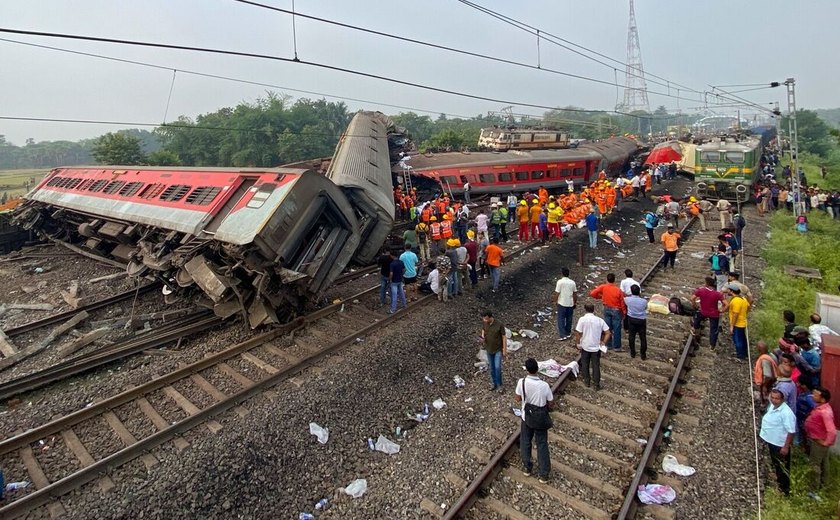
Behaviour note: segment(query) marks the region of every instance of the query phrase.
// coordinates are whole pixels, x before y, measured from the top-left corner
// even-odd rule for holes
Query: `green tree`
[[[136,165],[145,163],[145,157],[142,152],[140,139],[135,137],[119,133],[108,133],[101,136],[94,141],[92,152],[93,157],[99,164],[122,165]]]
[[[796,111],[796,118],[798,134],[798,146],[801,151],[811,153],[824,158],[828,156],[831,151],[833,146],[832,139],[830,132],[831,128],[820,118],[815,111],[801,109]],[[786,115],[782,120],[782,128],[788,128],[788,123],[789,119]]]
[[[182,165],[180,157],[175,153],[166,149],[161,149],[150,153],[147,157],[147,163],[152,166],[178,166]]]

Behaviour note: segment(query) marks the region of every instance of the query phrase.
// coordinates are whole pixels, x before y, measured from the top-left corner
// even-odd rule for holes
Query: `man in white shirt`
[[[588,303],[584,306],[586,314],[578,320],[576,328],[576,340],[581,353],[580,371],[585,385],[589,388],[591,379],[595,384],[595,389],[600,390],[600,369],[601,345],[605,345],[611,336],[609,327],[603,319],[594,314],[594,304]],[[590,379],[590,364],[592,369]]]
[[[574,184],[574,180],[572,179],[566,179],[567,189],[568,193],[572,193],[575,191]]]
[[[440,278],[440,272],[437,268],[434,262],[430,262],[428,266],[431,270],[427,276],[427,279],[425,283],[421,285],[421,292],[425,293],[428,291],[438,296],[438,299],[446,300],[447,295],[445,290],[441,291]]]
[[[557,306],[557,324],[560,341],[564,341],[571,338],[573,312],[576,305],[577,297],[577,292],[576,283],[569,278],[570,270],[564,266],[561,270],[562,278],[557,281],[555,289],[555,302]]]
[[[465,182],[463,186],[464,192],[464,199],[466,204],[469,204],[471,201],[470,194],[471,190],[471,186],[469,182]]]
[[[641,188],[640,178],[638,175],[634,175],[630,180],[631,185],[633,189],[633,195],[637,200],[640,195],[640,186]]]
[[[534,358],[528,358],[525,363],[525,367],[529,375],[517,382],[515,400],[521,403],[522,418],[520,440],[520,454],[524,465],[523,472],[524,476],[530,476],[533,468],[531,453],[532,449],[532,439],[536,439],[539,473],[539,482],[547,483],[551,467],[547,433],[548,429],[532,429],[525,422],[525,405],[530,404],[534,406],[553,408],[553,394],[548,383],[540,379],[538,375],[538,364]]]
[[[826,325],[821,324],[821,316],[814,312],[810,317],[811,324],[808,328],[811,345],[818,350],[822,350],[822,335],[838,335],[838,333],[834,331]]]
[[[722,229],[729,227],[729,223],[731,222],[730,210],[732,205],[728,200],[721,198],[716,205],[716,209],[717,209],[720,215],[720,224]]]
[[[634,285],[640,285],[640,283],[633,278],[633,273],[631,269],[625,269],[625,278],[621,281],[619,286],[622,293],[627,296],[631,295],[631,287]]]

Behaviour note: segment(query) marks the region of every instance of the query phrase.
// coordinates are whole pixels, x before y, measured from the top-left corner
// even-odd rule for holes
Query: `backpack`
[[[652,215],[651,224],[653,228],[655,228],[659,226],[660,220],[659,216],[649,211],[649,215]]]
[[[417,233],[418,242],[423,243],[426,241],[427,235],[425,230],[419,229],[416,231]]]
[[[712,257],[711,262],[711,269],[714,271],[719,271],[721,270],[720,265],[720,259],[718,254],[714,254]]]

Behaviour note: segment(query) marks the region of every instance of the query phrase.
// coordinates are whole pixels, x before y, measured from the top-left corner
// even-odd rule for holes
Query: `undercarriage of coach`
[[[31,204],[16,215],[15,221],[26,229],[33,229],[43,238],[72,245],[94,256],[124,264],[130,277],[155,279],[162,283],[165,300],[169,303],[186,298],[213,310],[219,316],[225,318],[240,314],[247,320],[251,327],[287,321],[302,311],[323,286],[328,285],[346,261],[341,255],[345,246],[354,249],[359,238],[336,219],[336,215],[326,207],[305,226],[298,226],[291,233],[293,240],[283,240],[279,243],[266,233],[258,235],[253,242],[243,245],[229,244],[142,224],[115,221],[38,203]],[[275,229],[275,235],[285,235],[288,229]]]

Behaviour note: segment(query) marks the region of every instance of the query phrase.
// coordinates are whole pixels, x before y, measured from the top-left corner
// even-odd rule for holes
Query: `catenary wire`
[[[558,107],[535,103],[516,101],[485,96],[388,77],[377,74],[321,63],[251,52],[173,44],[100,37],[73,34],[23,30],[6,28],[0,28],[0,33],[5,33],[103,43],[204,53],[210,54],[260,59],[285,63],[293,63],[388,82],[411,87],[471,99],[481,100],[506,105],[512,105],[549,110],[553,110]],[[600,110],[574,109],[568,108],[567,111],[586,113],[616,113],[644,119],[646,116],[611,110]],[[613,86],[612,82],[591,79],[594,81]]]
[[[265,4],[251,0],[232,0],[235,2],[289,15],[315,21],[386,38],[477,58],[520,67],[547,72],[571,78],[598,83],[610,86],[621,86],[607,80],[602,80],[564,71],[548,68],[517,61],[452,47],[417,39],[384,32],[311,15],[304,14],[279,7]],[[669,93],[647,90],[649,94],[674,98],[678,97]],[[542,39],[542,34],[536,31],[530,33]],[[681,98],[688,101],[697,101],[692,98]],[[612,68],[612,66],[599,61],[599,62]],[[664,86],[667,84],[655,82]]]

